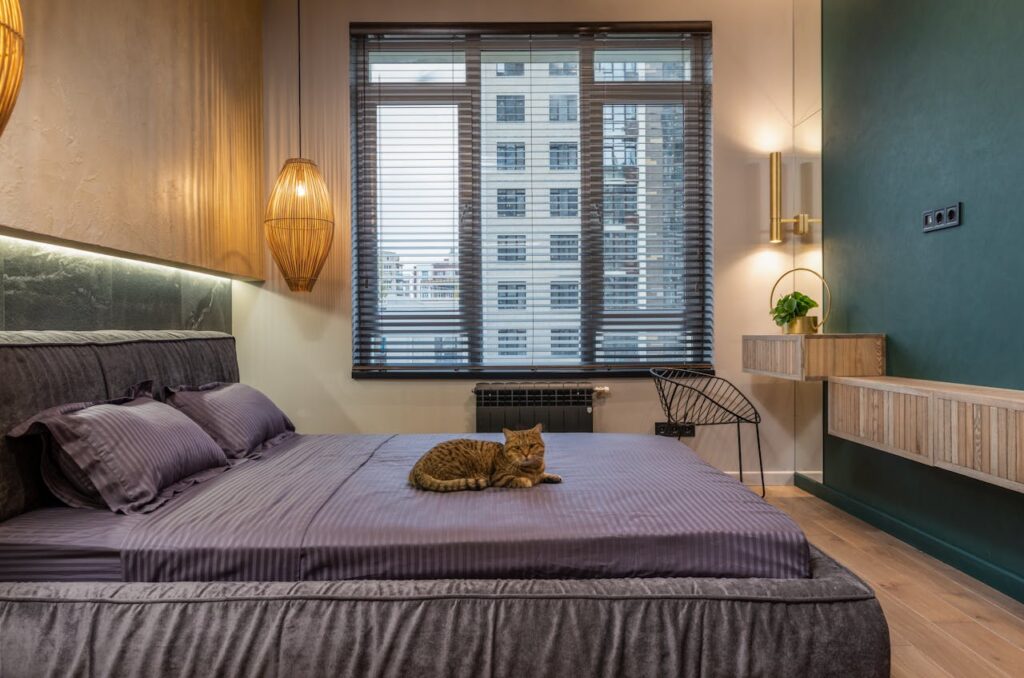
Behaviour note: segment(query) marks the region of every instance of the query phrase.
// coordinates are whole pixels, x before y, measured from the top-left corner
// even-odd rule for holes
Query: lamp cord
[[[297,83],[298,89],[298,126],[299,158],[303,157],[302,152],[302,61],[301,38],[301,0],[297,0],[297,53],[298,75]]]

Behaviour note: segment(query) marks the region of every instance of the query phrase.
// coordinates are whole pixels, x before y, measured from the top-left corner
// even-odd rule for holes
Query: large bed
[[[151,513],[128,515],[58,506],[40,483],[37,462],[7,439],[0,443],[0,675],[135,675],[159,672],[187,675],[670,675],[889,675],[889,638],[884,618],[870,587],[810,545],[793,521],[671,439],[612,434],[546,434],[547,465],[566,482],[523,490],[498,489],[450,494],[417,492],[404,482],[413,461],[445,435],[295,435],[206,482],[192,486]],[[233,338],[222,334],[170,332],[0,333],[0,426],[5,431],[38,411],[61,403],[106,399],[145,379],[168,386],[239,380]]]

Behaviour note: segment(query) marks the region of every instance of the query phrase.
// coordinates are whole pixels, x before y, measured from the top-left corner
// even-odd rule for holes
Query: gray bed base
[[[701,579],[356,581],[280,583],[0,583],[0,676],[397,676],[553,676],[846,676],[889,676],[889,633],[881,608],[869,586],[819,551],[812,549],[812,579]],[[142,378],[237,380],[233,341],[208,334],[107,332],[99,333],[0,333],[0,426],[62,402],[116,393]],[[7,517],[32,508],[39,499],[31,470],[0,444],[0,513]],[[160,356],[169,349],[174,359],[165,363]]]

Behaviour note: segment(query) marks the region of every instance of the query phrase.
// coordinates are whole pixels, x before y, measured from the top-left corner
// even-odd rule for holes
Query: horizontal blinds
[[[709,365],[712,359],[710,37],[707,32],[494,35],[449,33],[407,34],[391,29],[384,33],[353,35],[354,190],[353,217],[354,369],[355,373],[573,371],[640,369],[656,365]]]

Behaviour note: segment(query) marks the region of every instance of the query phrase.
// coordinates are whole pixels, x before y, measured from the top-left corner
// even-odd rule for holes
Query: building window
[[[638,224],[638,185],[629,185],[613,184],[604,186],[604,224],[609,225],[615,225]]]
[[[560,309],[569,308],[579,308],[579,283],[575,281],[570,282],[562,281],[558,281],[550,283],[550,299],[551,307]]]
[[[523,329],[498,329],[498,355],[504,357],[527,357],[527,331]]]
[[[579,260],[579,236],[576,234],[552,234],[550,237],[550,261],[573,262]]]
[[[499,142],[497,145],[497,169],[505,171],[520,171],[525,170],[525,142]]]
[[[525,95],[496,95],[496,118],[497,122],[516,123],[525,121]]]
[[[578,217],[578,189],[574,188],[554,188],[549,189],[550,217]]]
[[[638,276],[632,275],[613,274],[605,276],[604,289],[604,304],[606,309],[617,310],[636,309],[638,302]]]
[[[575,142],[550,142],[549,147],[549,169],[554,170],[576,170],[578,167],[578,144]]]
[[[497,252],[497,258],[499,262],[526,262],[526,236],[521,234],[499,234],[497,238],[498,243]]]
[[[548,70],[550,76],[574,76],[578,75],[578,62],[550,62]]]
[[[668,33],[622,25],[581,26],[579,37],[538,25],[518,35],[494,35],[478,27],[458,26],[435,37],[398,26],[371,35],[355,28],[352,37],[352,230],[353,375],[423,374],[496,379],[527,371],[542,379],[546,370],[587,375],[599,369],[639,377],[651,366],[710,366],[712,357],[712,80],[710,29]]]
[[[497,217],[525,217],[526,209],[526,193],[525,189],[497,189]]]
[[[496,64],[496,75],[500,77],[508,77],[523,76],[525,71],[523,62],[505,62]]]
[[[576,121],[578,118],[578,96],[574,94],[569,95],[563,94],[554,94],[549,96],[549,121]]]
[[[526,287],[526,282],[522,281],[505,281],[498,283],[497,302],[497,307],[502,310],[525,309],[527,297]]]
[[[550,339],[551,353],[553,357],[578,358],[580,351],[580,335],[578,329],[568,328],[558,328],[550,330]]]

